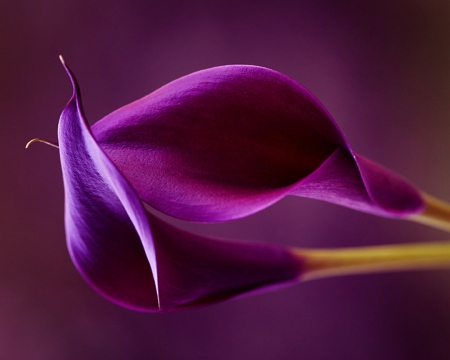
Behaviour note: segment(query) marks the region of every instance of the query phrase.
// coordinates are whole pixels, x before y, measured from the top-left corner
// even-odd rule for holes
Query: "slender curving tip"
[[[46,140],[39,138],[35,138],[31,140],[25,145],[26,150],[32,143],[39,142],[40,142],[48,145],[59,149],[59,145],[56,143]]]
[[[59,55],[59,58],[62,64],[65,65],[65,61],[63,57],[61,56],[63,55]]]

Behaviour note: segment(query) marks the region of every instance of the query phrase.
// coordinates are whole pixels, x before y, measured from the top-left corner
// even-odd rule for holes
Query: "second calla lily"
[[[424,201],[420,193],[404,179],[381,166],[353,152],[337,125],[324,107],[309,91],[287,76],[263,67],[239,65],[212,68],[191,74],[174,81],[145,97],[115,111],[92,126],[92,132],[101,147],[132,185],[141,199],[162,212],[185,220],[205,222],[214,222],[240,218],[259,211],[287,195],[295,195],[323,200],[366,212],[387,217],[404,217],[423,212]]]

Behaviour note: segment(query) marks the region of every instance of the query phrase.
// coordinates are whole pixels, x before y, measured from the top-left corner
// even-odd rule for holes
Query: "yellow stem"
[[[300,249],[296,248],[292,249],[294,254],[301,262],[303,271],[302,280],[307,280],[326,277],[355,274],[408,270],[423,269],[450,268],[450,242],[443,242],[407,244],[349,248],[335,249]]]
[[[426,204],[424,211],[420,214],[409,217],[408,220],[410,220],[443,230],[449,232],[450,232],[450,203],[448,203],[433,197],[425,193],[421,193],[424,199]]]

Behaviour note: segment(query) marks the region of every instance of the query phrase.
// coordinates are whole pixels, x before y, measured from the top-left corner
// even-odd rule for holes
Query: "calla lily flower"
[[[324,109],[306,90],[279,74],[266,69],[253,67],[224,67],[197,73],[172,83],[149,96],[114,113],[103,120],[91,131],[84,117],[78,85],[72,73],[62,61],[72,82],[74,94],[61,114],[58,130],[59,146],[65,193],[65,227],[68,247],[73,262],[86,281],[101,294],[115,303],[136,310],[154,312],[174,311],[213,303],[279,288],[303,280],[347,274],[450,266],[450,243],[437,243],[326,250],[302,249],[257,242],[215,239],[190,233],[170,225],[144,209],[142,199],[180,217],[214,221],[243,216],[266,206],[288,193],[319,198],[382,215],[413,213],[424,206],[420,194],[403,179],[363,158],[353,154],[336,126]],[[434,219],[445,219],[448,212],[445,206],[433,206]],[[218,104],[219,125],[206,126],[214,119],[213,103]],[[280,111],[279,126],[268,132],[276,111]],[[306,120],[299,130],[293,114],[301,114]],[[295,94],[302,95],[298,100],[304,108],[289,104]],[[264,93],[263,101],[252,98],[258,89]],[[236,91],[239,106],[233,105],[230,97]],[[228,122],[224,113],[238,123],[232,131],[233,121]],[[202,86],[212,89],[210,96],[202,90]],[[197,143],[185,131],[192,129]],[[256,119],[263,117],[261,127],[255,125]],[[239,94],[238,81],[246,84]],[[166,191],[168,200],[166,205],[161,197]],[[256,115],[246,108],[245,98]],[[270,92],[280,103],[270,101]],[[136,168],[131,170],[131,160],[136,161]],[[248,152],[244,151],[247,140],[250,145]],[[295,181],[295,176],[303,176],[303,180]],[[209,138],[217,132],[215,141]],[[228,101],[220,100],[221,93]],[[150,186],[143,186],[147,178]],[[122,112],[128,116],[121,120]]]
[[[323,200],[373,214],[389,217],[406,217],[423,212],[425,205],[423,197],[417,189],[398,175],[354,152],[327,110],[310,92],[293,80],[275,71],[256,66],[234,65],[213,68],[193,73],[172,82],[144,97],[113,112],[92,126],[92,132],[99,145],[128,180],[142,200],[164,213],[184,220],[204,222],[215,222],[241,218],[265,208],[287,195],[295,195]]]

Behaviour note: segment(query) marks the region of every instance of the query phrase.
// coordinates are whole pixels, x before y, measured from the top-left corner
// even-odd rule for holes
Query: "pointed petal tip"
[[[61,63],[70,79],[73,89],[73,93],[78,97],[80,97],[80,93],[78,83],[74,75],[66,63],[62,55],[59,55],[59,60],[60,58]]]

